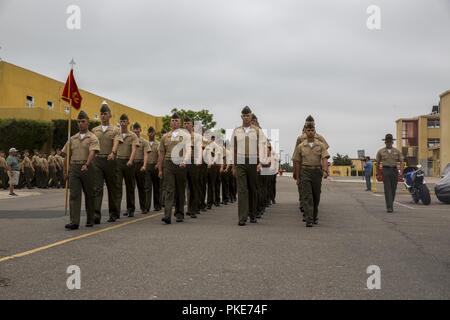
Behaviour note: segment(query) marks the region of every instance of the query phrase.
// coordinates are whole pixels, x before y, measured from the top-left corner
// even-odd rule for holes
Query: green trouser
[[[260,174],[262,173],[258,173],[257,176],[257,214],[260,215],[263,213],[264,205],[263,206],[264,198],[264,179],[263,175]]]
[[[298,192],[299,204],[300,209],[302,206],[302,187],[301,183],[297,183]]]
[[[215,189],[214,187],[215,195],[214,199],[216,205],[219,205],[221,201],[221,179],[220,170],[220,166],[217,166],[217,174],[215,182]]]
[[[87,224],[93,224],[94,216],[94,189],[93,168],[89,167],[87,171],[81,171],[83,164],[71,164],[70,167],[69,179],[70,191],[70,223],[78,225],[80,224],[81,207],[82,193],[83,191],[85,198],[85,205],[87,217]]]
[[[199,199],[199,203],[200,209],[205,209],[206,207],[207,184],[208,175],[207,173],[208,171],[207,164],[203,163],[200,167],[200,186]]]
[[[318,218],[318,208],[320,200],[321,191],[322,175],[322,170],[319,168],[306,168],[302,168],[300,182],[301,180],[302,196],[302,202],[304,210],[305,221],[311,223]]]
[[[0,167],[0,182],[1,186],[3,189],[7,189],[8,187],[8,178],[7,174],[6,169],[2,167],[1,169]]]
[[[238,214],[240,223],[245,223],[250,215],[250,219],[256,219],[257,192],[256,188],[257,182],[257,164],[237,164],[236,167],[237,184],[238,198]]]
[[[116,201],[117,211],[120,215],[121,209],[121,205],[123,190],[122,181],[125,180],[126,194],[126,198],[127,210],[128,214],[133,214],[135,211],[135,187],[134,166],[127,166],[129,159],[117,159],[116,176]]]
[[[55,187],[56,187],[57,183],[56,168],[55,166],[49,166],[48,182],[48,186],[52,188]]]
[[[236,201],[237,189],[237,185],[236,176],[235,178],[231,172],[230,181],[230,198],[232,201]]]
[[[116,179],[117,162],[114,160],[109,160],[105,157],[96,157],[93,164],[94,184],[95,208],[95,219],[101,219],[101,210],[103,198],[104,184],[106,183],[108,195],[108,200],[109,218],[118,218],[120,211],[118,210],[116,198],[117,194],[116,190],[117,186]]]
[[[270,197],[271,187],[272,179],[271,181],[272,176],[270,175],[263,175],[263,180],[264,196],[264,200],[263,204],[267,207],[270,203]]]
[[[146,206],[146,210],[149,211],[151,210],[152,200],[152,196],[153,194],[154,209],[161,209],[161,200],[160,191],[161,191],[159,174],[158,169],[154,168],[156,164],[148,164],[146,173],[147,177],[147,182],[148,186],[147,189]]]
[[[166,189],[164,176],[163,176],[160,181],[160,202],[165,208],[165,201]]]
[[[39,188],[43,188],[43,181],[44,177],[43,176],[43,170],[39,167],[37,167],[36,170],[36,186]]]
[[[275,173],[272,177],[271,190],[271,201],[274,202],[275,202],[276,196],[276,184],[277,176]]]
[[[220,172],[220,167],[216,165],[212,165],[208,170],[208,175],[207,202],[208,206],[212,206],[214,204],[219,204],[220,202],[220,179],[218,185],[217,180],[221,178],[219,178]],[[217,190],[217,187],[219,187],[219,190]]]
[[[231,173],[230,170],[225,170],[227,171],[222,172],[221,176],[222,186],[222,198],[223,202],[229,202],[230,200],[230,177]]]
[[[383,167],[383,176],[384,190],[386,205],[387,209],[393,209],[393,205],[395,198],[397,186],[398,178],[398,171],[396,167]]]
[[[188,212],[195,215],[199,214],[200,198],[200,169],[201,171],[200,165],[192,164],[188,164],[186,167],[186,172],[187,184],[189,192],[188,203]]]
[[[165,160],[163,170],[165,189],[165,217],[167,220],[171,220],[172,210],[173,206],[175,205],[175,215],[177,218],[184,219],[185,192],[186,186],[186,168],[181,168],[170,160]]]
[[[143,165],[143,161],[135,161],[134,164],[134,172],[136,184],[138,191],[139,202],[140,208],[142,212],[145,212],[147,207],[147,201],[148,187],[147,176],[146,171],[141,171],[141,169]],[[134,194],[134,189],[133,192]]]
[[[32,185],[33,173],[32,169],[28,167],[24,167],[24,171],[23,173],[25,181],[25,186],[28,188],[32,188]]]
[[[64,188],[65,184],[64,177],[64,171],[61,167],[61,169],[57,169],[58,185],[59,188]]]

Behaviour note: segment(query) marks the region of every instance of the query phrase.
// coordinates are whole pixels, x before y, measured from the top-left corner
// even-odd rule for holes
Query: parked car
[[[440,201],[445,203],[450,204],[450,164],[449,162],[444,170],[442,177],[442,179],[437,182],[435,186],[435,192],[436,196]]]

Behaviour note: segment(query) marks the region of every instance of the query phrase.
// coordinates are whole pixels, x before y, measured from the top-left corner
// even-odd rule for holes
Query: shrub
[[[25,150],[42,149],[45,143],[49,141],[52,137],[52,132],[53,128],[51,122],[21,119],[0,119],[0,148],[7,152],[9,148],[14,147],[21,151]]]

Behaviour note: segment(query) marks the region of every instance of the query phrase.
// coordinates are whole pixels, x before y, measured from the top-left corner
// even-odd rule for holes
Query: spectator
[[[9,191],[10,191],[9,195],[12,196],[16,196],[18,195],[14,193],[14,185],[18,185],[20,173],[19,166],[19,161],[17,158],[17,154],[18,150],[12,147],[9,151],[9,155],[6,160],[7,164],[7,168],[9,179]]]
[[[0,182],[1,186],[5,191],[7,188],[8,177],[7,174],[7,165],[4,152],[0,150]]]
[[[372,160],[367,155],[366,160],[364,167],[364,174],[366,182],[366,191],[371,191],[371,181],[373,166]]]

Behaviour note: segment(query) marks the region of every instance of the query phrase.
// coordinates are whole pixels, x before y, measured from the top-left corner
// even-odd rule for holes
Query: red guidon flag
[[[73,71],[73,69],[71,69],[70,73],[67,79],[62,95],[62,99],[65,101],[70,103],[75,109],[79,110],[81,107],[82,97],[80,93],[74,78]]]

